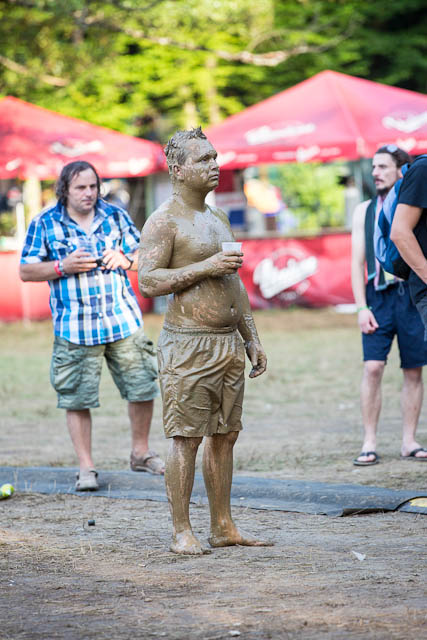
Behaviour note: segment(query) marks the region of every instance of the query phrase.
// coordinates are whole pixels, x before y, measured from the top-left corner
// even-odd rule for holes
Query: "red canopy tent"
[[[301,83],[228,118],[222,123],[206,130],[206,134],[219,153],[220,166],[228,169],[241,168],[257,164],[291,162],[353,160],[371,156],[380,145],[393,143],[413,154],[427,152],[427,96],[406,90],[392,87],[331,71],[324,71]]]
[[[0,179],[36,177],[41,180],[57,178],[64,165],[72,161],[83,159],[92,163],[103,178],[143,176],[165,169],[165,161],[162,149],[159,144],[126,135],[73,118],[65,116],[9,96],[0,100],[0,146],[2,150],[0,158]]]

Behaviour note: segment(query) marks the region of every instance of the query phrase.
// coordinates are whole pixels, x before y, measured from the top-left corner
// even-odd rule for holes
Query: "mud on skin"
[[[224,212],[205,204],[206,195],[218,185],[219,173],[215,150],[199,129],[191,132],[177,132],[165,148],[174,194],[151,215],[142,231],[139,258],[139,284],[142,294],[148,297],[172,294],[165,317],[165,324],[169,327],[211,331],[229,329],[237,329],[244,340],[247,354],[253,365],[251,377],[262,374],[266,367],[266,358],[258,337],[247,294],[238,274],[238,269],[242,264],[242,252],[225,252],[221,250],[222,242],[234,240],[228,218]],[[207,435],[203,460],[204,477],[210,505],[211,523],[210,543],[212,547],[235,545],[259,546],[265,543],[240,533],[235,526],[231,517],[230,500],[233,460],[233,449],[241,424],[231,425],[227,434],[223,428],[228,418],[222,414],[222,431],[212,434],[198,428],[193,437],[188,436],[189,428],[185,426],[185,434],[173,437],[167,461],[165,478],[173,523],[173,539],[171,550],[179,554],[202,555],[204,550],[192,531],[189,515],[189,504],[194,478],[195,457],[202,437]],[[165,413],[173,400],[170,396],[175,385],[168,385],[159,366]],[[221,397],[220,391],[225,383],[225,370],[217,380],[218,389],[214,395]],[[189,352],[186,361],[186,370],[191,369],[193,355]],[[178,384],[180,379],[180,371],[174,371]],[[159,365],[162,360],[161,346],[159,342]],[[209,407],[216,415],[218,408]],[[241,374],[245,371],[243,359]]]

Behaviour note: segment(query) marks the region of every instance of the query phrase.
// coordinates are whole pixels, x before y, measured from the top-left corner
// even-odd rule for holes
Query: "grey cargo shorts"
[[[99,407],[99,386],[103,361],[105,359],[114,381],[122,397],[130,402],[139,402],[152,400],[159,395],[158,378],[154,345],[145,335],[142,327],[132,335],[116,342],[92,346],[75,344],[55,335],[51,365],[51,383],[57,393],[59,409],[79,410]]]

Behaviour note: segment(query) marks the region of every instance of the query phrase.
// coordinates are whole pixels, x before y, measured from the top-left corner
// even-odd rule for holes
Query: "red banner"
[[[244,261],[239,273],[246,287],[252,308],[261,309],[272,307],[285,307],[296,304],[307,306],[319,307],[354,302],[351,287],[350,263],[351,247],[350,234],[333,234],[310,238],[283,238],[243,239]],[[41,319],[50,317],[49,298],[49,288],[47,283],[20,282],[18,273],[20,253],[12,252],[0,252],[0,266],[2,274],[0,289],[0,321],[8,321],[21,319]],[[136,272],[129,272],[130,279],[143,312],[151,311],[152,300],[142,298],[138,290],[137,277]]]
[[[310,238],[284,238],[244,239],[242,249],[244,256],[243,266],[239,272],[247,290],[252,308],[261,309],[272,307],[286,307],[294,304],[317,307],[349,303],[354,301],[351,286],[351,237],[349,233],[332,234]]]

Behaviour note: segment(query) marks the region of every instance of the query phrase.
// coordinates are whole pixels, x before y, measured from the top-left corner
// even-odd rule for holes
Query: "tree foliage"
[[[269,180],[280,188],[284,200],[297,221],[299,230],[317,232],[322,228],[337,227],[345,227],[344,186],[338,183],[337,176],[342,168],[335,163],[331,164],[309,163],[307,164],[287,164],[271,167],[268,172]]]
[[[255,4],[244,0],[0,0],[0,32],[2,44],[0,55],[0,93],[13,95],[42,106],[131,134],[164,139],[176,127],[211,124],[325,69],[331,69],[419,91],[426,91],[426,36],[427,18],[423,0],[378,0],[372,3],[356,0],[258,0]]]

